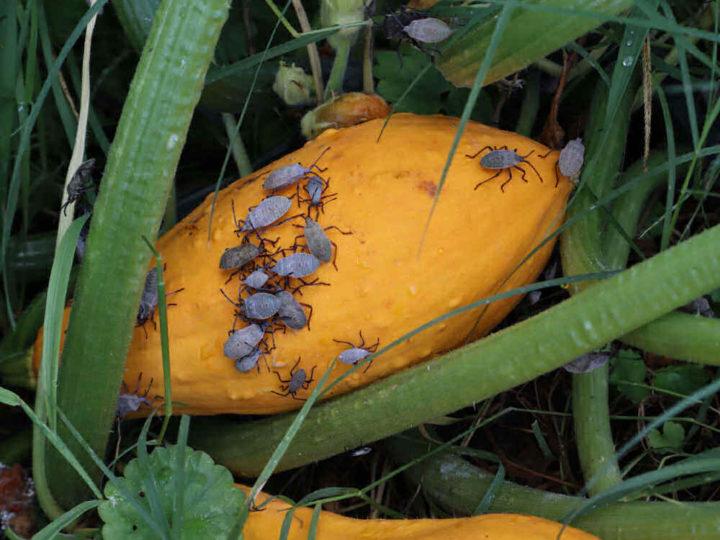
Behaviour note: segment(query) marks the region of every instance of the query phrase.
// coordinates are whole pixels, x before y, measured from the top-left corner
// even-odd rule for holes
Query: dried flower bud
[[[272,87],[274,92],[289,106],[295,106],[304,105],[312,102],[314,89],[312,76],[307,73],[300,67],[294,65],[296,64],[288,65],[281,61]]]

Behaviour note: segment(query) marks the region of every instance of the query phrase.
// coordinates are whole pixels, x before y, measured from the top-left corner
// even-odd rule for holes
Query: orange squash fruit
[[[166,291],[182,290],[168,298],[168,311],[173,398],[176,412],[207,415],[225,413],[270,414],[299,408],[310,389],[299,389],[295,399],[272,392],[284,393],[280,378],[288,380],[294,362],[316,380],[346,346],[334,340],[358,343],[360,330],[367,344],[386,345],[427,321],[473,301],[532,282],[546,263],[553,246],[551,240],[520,266],[520,262],[561,223],[572,184],[562,176],[557,186],[555,164],[559,156],[542,145],[525,137],[471,122],[466,127],[421,247],[421,241],[445,161],[458,125],[457,118],[400,114],[393,116],[379,141],[382,119],[347,128],[326,130],[305,146],[219,192],[209,241],[210,196],[157,242],[166,264]],[[326,234],[336,244],[336,270],[331,263],[322,264],[312,277],[330,285],[305,287],[296,299],[312,306],[310,328],[274,332],[275,349],[259,360],[260,370],[240,373],[222,351],[233,322],[235,308],[221,295],[220,288],[237,299],[239,278],[226,282],[230,273],[218,267],[223,250],[239,244],[231,204],[240,220],[269,193],[261,186],[268,172],[293,163],[311,164],[327,149],[318,162],[335,198],[326,202],[317,220],[324,227],[335,226],[349,235],[330,228]],[[376,358],[365,372],[362,368],[334,388],[331,395],[343,393],[433,357],[489,332],[522,298],[517,296],[447,319]],[[145,384],[152,379],[151,395],[163,395],[160,332],[147,323],[145,329],[136,327],[128,355],[124,381],[133,390],[140,374]],[[536,168],[520,162],[526,176],[512,169],[513,179],[501,190],[508,171],[474,189],[496,172],[480,166],[480,157],[468,158],[486,146],[516,148]],[[261,233],[267,238],[279,237],[277,247],[289,247],[302,232],[300,217]],[[308,211],[294,198],[288,216]],[[334,370],[339,374],[350,368],[338,362]],[[276,193],[288,196],[296,194],[293,187]]]
[[[549,520],[532,516],[515,514],[486,514],[474,517],[443,519],[417,519],[395,520],[373,519],[364,520],[351,518],[321,510],[317,524],[316,540],[434,540],[440,538],[444,540],[556,540],[563,525]],[[280,537],[281,527],[290,506],[276,498],[264,505],[262,511],[251,512],[243,530],[244,540],[263,540]],[[298,508],[294,512],[288,540],[307,540],[313,511],[309,508]],[[568,526],[559,537],[563,540],[598,540],[596,536]],[[260,494],[256,502],[259,506],[267,499],[268,495]],[[248,487],[237,485],[248,494]]]

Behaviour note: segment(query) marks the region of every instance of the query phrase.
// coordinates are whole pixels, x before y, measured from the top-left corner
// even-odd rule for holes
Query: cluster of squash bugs
[[[305,287],[330,285],[313,277],[322,264],[331,263],[337,269],[337,244],[328,237],[327,231],[336,230],[343,234],[353,234],[335,226],[323,227],[318,221],[325,211],[325,206],[336,200],[338,194],[330,192],[330,179],[323,176],[327,169],[318,164],[331,147],[326,147],[309,166],[297,163],[274,169],[266,174],[262,185],[267,194],[257,205],[249,208],[244,218],[238,219],[232,203],[235,231],[240,243],[229,247],[222,253],[219,263],[220,269],[228,272],[227,284],[239,275],[237,296],[221,288],[221,293],[235,308],[233,325],[224,344],[224,355],[235,362],[235,367],[241,372],[260,371],[259,359],[275,349],[275,332],[297,331],[311,328],[312,306],[297,299]],[[283,379],[279,372],[275,372],[281,383],[279,394],[296,399],[298,391],[309,388],[315,367],[309,374],[302,368],[298,368],[300,358],[291,369],[289,379]],[[294,238],[292,245],[283,247],[279,243],[280,236],[273,238],[274,228],[292,221],[303,232]],[[237,321],[244,321],[247,325],[236,330]],[[300,212],[294,213],[291,208],[297,208]]]

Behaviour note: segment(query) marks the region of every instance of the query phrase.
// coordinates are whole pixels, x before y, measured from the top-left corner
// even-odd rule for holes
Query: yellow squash
[[[269,414],[298,408],[310,389],[300,388],[295,399],[272,392],[284,393],[280,378],[287,381],[295,363],[316,381],[333,358],[349,346],[335,340],[359,344],[361,331],[366,344],[383,346],[433,318],[477,300],[533,281],[546,263],[554,242],[548,242],[520,267],[522,260],[561,223],[571,183],[555,173],[556,154],[538,143],[522,136],[470,122],[465,130],[422,244],[423,234],[458,122],[456,118],[402,114],[394,115],[379,141],[382,119],[339,130],[329,129],[301,148],[248,177],[235,182],[218,195],[209,241],[210,197],[157,242],[166,263],[166,290],[182,290],[168,297],[172,389],[177,411],[198,414]],[[233,322],[235,308],[220,292],[221,287],[232,299],[238,297],[239,279],[218,267],[223,250],[239,244],[231,204],[240,220],[269,193],[262,186],[268,172],[299,161],[307,167],[325,151],[318,163],[334,197],[327,200],[318,220],[336,245],[336,267],[326,262],[310,278],[329,285],[305,287],[296,299],[313,307],[310,328],[274,332],[275,348],[259,361],[260,372],[240,373],[222,351]],[[442,322],[377,358],[366,372],[360,370],[333,389],[333,394],[344,393],[460,345],[493,329],[521,299],[517,296]],[[140,374],[144,385],[153,380],[151,395],[163,395],[160,332],[150,324],[135,330],[126,365],[125,384],[133,390]],[[520,155],[531,154],[517,168],[502,172],[493,180],[476,187],[497,172],[479,164],[488,149],[469,159],[486,146],[516,148]],[[278,241],[275,249],[288,248],[302,232],[302,217],[264,231],[263,237]],[[294,197],[288,216],[307,212],[306,202],[299,206],[295,187],[275,193]],[[351,367],[338,363],[334,371],[338,375]],[[511,171],[513,179],[501,190]],[[308,197],[301,186],[300,199]]]
[[[518,540],[557,540],[562,527],[559,523],[537,517],[515,514],[487,514],[475,517],[447,519],[373,520],[354,519],[322,510],[317,521],[317,540]],[[280,533],[289,505],[276,499],[263,506],[264,510],[251,513],[243,530],[244,540],[263,540],[280,537]],[[299,508],[294,511],[288,540],[306,540],[308,536],[313,511],[309,508]],[[559,540],[598,540],[596,536],[568,526],[562,533]],[[257,501],[258,506],[266,499],[267,495],[261,494]],[[247,488],[237,485],[247,493]]]

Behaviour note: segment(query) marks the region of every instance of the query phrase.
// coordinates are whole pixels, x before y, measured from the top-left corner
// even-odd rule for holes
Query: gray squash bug
[[[267,282],[269,280],[270,276],[260,269],[255,270],[244,279],[243,282],[246,287],[256,290],[262,289]]]
[[[291,201],[288,197],[282,196],[271,196],[264,199],[256,206],[250,209],[246,219],[238,229],[237,232],[246,232],[253,231],[267,227],[273,224],[279,225],[281,223],[275,223],[280,219],[288,212],[291,206]]]
[[[310,319],[312,315],[312,307],[308,304],[301,304],[295,300],[291,293],[284,291],[280,291],[274,294],[279,299],[281,303],[278,313],[279,319],[288,327],[295,330],[301,329],[309,325]],[[309,307],[310,316],[307,316],[301,306]]]
[[[147,273],[136,318],[136,326],[142,326],[147,339],[147,332],[144,326],[148,320],[152,321],[154,329],[156,324],[153,318],[158,304],[158,276],[157,267],[154,267]],[[168,296],[183,291],[185,288],[181,288],[166,294]],[[175,306],[175,303],[168,303],[167,306]]]
[[[581,171],[584,161],[584,156],[585,148],[580,137],[568,142],[566,146],[561,150],[557,166],[561,174],[572,179],[576,179]]]
[[[231,332],[223,347],[223,351],[225,356],[233,360],[238,360],[252,353],[257,347],[264,337],[265,333],[262,327],[256,324],[251,324],[247,326]]]
[[[238,246],[226,249],[221,256],[219,266],[221,269],[230,270],[235,270],[241,268],[259,256],[262,252],[261,248],[249,242],[245,242]]]
[[[291,396],[294,399],[304,401],[304,399],[296,397],[296,394],[302,389],[308,390],[310,385],[314,380],[314,371],[317,366],[313,366],[309,378],[304,368],[296,369],[301,360],[299,356],[297,360],[290,371],[290,379],[282,379],[278,371],[274,372],[281,383],[280,388],[281,392],[271,391],[273,393],[283,397]]]
[[[131,392],[123,381],[122,385],[122,389],[118,397],[116,409],[116,415],[120,420],[130,413],[138,411],[142,406],[151,407],[152,401],[147,397],[153,384],[153,379],[151,378],[149,383],[143,394],[140,393],[140,386],[143,373],[139,373],[137,381],[136,388]]]
[[[250,296],[244,300],[241,308],[241,312],[247,319],[256,320],[264,320],[269,319],[277,314],[282,304],[281,300],[271,293],[259,292]]]
[[[273,272],[280,276],[286,277],[301,278],[309,275],[313,273],[318,269],[320,262],[313,254],[300,252],[281,258],[273,267]]]
[[[429,17],[414,20],[403,28],[404,32],[412,41],[427,44],[435,44],[446,40],[452,35],[453,31],[446,23],[439,19]]]
[[[578,178],[584,162],[584,156],[585,148],[580,137],[568,142],[561,150],[557,161],[555,165],[555,173],[556,179],[555,188],[559,183],[559,178],[560,174],[576,182]],[[544,159],[554,151],[550,150],[545,154],[537,156]]]
[[[337,271],[336,261],[338,248],[336,243],[331,241],[324,232],[334,229],[345,235],[352,235],[351,231],[343,231],[336,226],[330,226],[325,228],[306,215],[303,235],[299,235],[295,238],[295,242],[292,248],[297,249],[297,240],[304,236],[306,244],[312,255],[322,262],[329,262],[332,258],[334,267]],[[332,247],[335,247],[335,256],[333,257]]]
[[[529,165],[539,178],[541,183],[543,182],[542,176],[527,158],[535,152],[532,150],[525,155],[521,155],[517,153],[517,149],[509,150],[507,146],[497,147],[487,146],[484,147],[476,153],[472,155],[466,155],[469,159],[474,159],[484,151],[489,150],[487,154],[480,159],[481,166],[487,169],[498,170],[495,174],[477,184],[474,189],[476,190],[482,185],[491,181],[499,176],[503,171],[507,172],[508,176],[507,180],[501,184],[501,191],[504,192],[504,188],[512,179],[513,175],[512,170],[515,169],[521,171],[521,180],[527,183],[526,172],[520,165],[522,163]]]
[[[295,184],[305,177],[309,175],[314,169],[322,174],[326,169],[321,168],[316,164],[331,147],[327,147],[322,151],[318,157],[310,166],[306,167],[299,163],[292,164],[272,171],[267,177],[263,184],[264,188],[271,191],[281,189]]]
[[[307,198],[298,197],[298,203],[308,203],[308,216],[313,208],[316,212],[316,220],[320,213],[324,213],[324,209],[325,205],[337,199],[337,193],[329,193],[330,179],[325,180],[315,175],[311,175],[303,188],[308,194]]]
[[[262,354],[261,350],[257,348],[248,354],[236,360],[235,365],[236,369],[241,372],[245,373],[250,371],[254,368],[257,368],[259,373],[259,368],[258,363],[259,359]]]
[[[335,342],[347,345],[350,347],[349,348],[341,352],[337,359],[341,362],[348,365],[354,365],[363,360],[372,353],[376,352],[379,345],[379,338],[373,345],[366,347],[365,340],[362,334],[362,331],[359,332],[360,342],[357,346],[351,342],[333,339]],[[370,362],[364,371],[368,370],[371,363]]]
[[[65,214],[67,206],[73,203],[79,199],[81,195],[94,186],[92,174],[95,164],[95,159],[91,158],[79,165],[67,186],[67,201],[62,205],[60,210]]]

